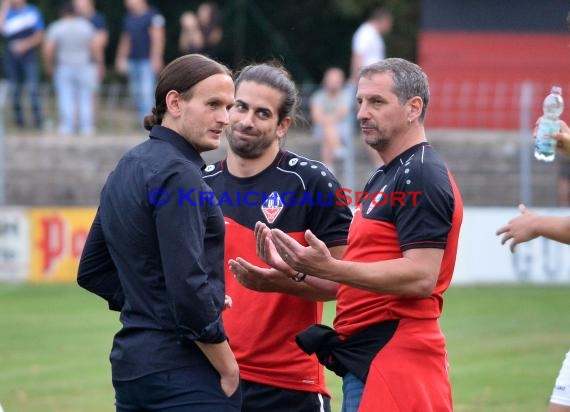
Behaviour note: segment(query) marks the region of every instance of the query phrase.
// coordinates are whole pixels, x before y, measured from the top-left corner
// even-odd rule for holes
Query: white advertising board
[[[11,282],[18,282],[25,281],[29,272],[30,262],[30,233],[28,217],[25,209],[9,208],[2,208],[0,211],[0,281]]]
[[[457,259],[453,280],[454,284],[479,283],[506,283],[521,282],[544,283],[570,283],[570,246],[542,238],[538,238],[516,246],[515,253],[511,253],[508,245],[501,245],[500,237],[495,235],[497,229],[503,226],[511,219],[519,215],[518,208],[471,208],[465,208]],[[533,210],[543,214],[559,216],[570,216],[570,210],[559,208],[538,208]]]

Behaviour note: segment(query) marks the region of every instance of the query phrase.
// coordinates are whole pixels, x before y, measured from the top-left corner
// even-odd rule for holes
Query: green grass
[[[570,287],[454,287],[447,293],[442,328],[447,336],[456,411],[530,411],[544,411],[563,358],[570,345]],[[117,314],[107,310],[105,303],[74,285],[0,285],[0,401],[6,412],[114,412],[108,357],[113,334],[119,327]],[[334,375],[329,375],[329,386],[334,395],[333,411],[340,411],[341,383]],[[335,304],[327,304],[326,320],[332,319]]]
[[[554,382],[566,353],[570,347],[570,287],[539,287],[527,286],[522,287],[492,287],[452,288],[446,295],[446,304],[441,324],[447,338],[456,411],[546,411]]]

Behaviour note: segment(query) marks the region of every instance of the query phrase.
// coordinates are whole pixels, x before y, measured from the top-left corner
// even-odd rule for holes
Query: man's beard
[[[390,140],[383,131],[377,129],[375,136],[367,138],[365,134],[365,141],[369,146],[378,151],[382,151],[386,149],[390,144]]]
[[[242,140],[238,137],[234,136],[231,127],[228,127],[225,132],[228,143],[232,151],[240,157],[248,159],[255,159],[261,157],[264,153],[273,143],[274,139],[270,139],[265,136],[261,137],[259,133],[250,135],[249,140]],[[241,132],[245,132],[242,130],[237,129]]]

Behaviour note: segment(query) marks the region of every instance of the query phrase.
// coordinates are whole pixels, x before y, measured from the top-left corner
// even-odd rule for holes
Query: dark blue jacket
[[[101,203],[86,242],[79,266],[78,283],[83,287],[107,300],[111,309],[120,310],[121,329],[115,336],[111,357],[114,380],[130,380],[155,372],[202,364],[207,361],[193,341],[216,343],[226,340],[221,318],[224,301],[224,239],[225,225],[220,209],[209,202],[201,202],[200,193],[212,191],[201,178],[202,159],[190,144],[174,131],[161,126],[154,126],[150,134],[150,139],[127,152],[109,177],[101,193]]]

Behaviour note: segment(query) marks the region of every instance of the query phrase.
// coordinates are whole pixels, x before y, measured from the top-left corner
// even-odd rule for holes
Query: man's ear
[[[281,140],[286,134],[292,122],[292,118],[289,116],[285,116],[278,125],[276,132],[276,134],[279,140]]]
[[[409,112],[408,119],[411,121],[418,119],[421,115],[424,103],[421,97],[417,96],[413,96],[408,102],[409,106]]]
[[[174,90],[170,90],[167,94],[165,99],[167,108],[167,112],[173,117],[178,117],[180,114],[180,102],[181,98],[180,93]]]

